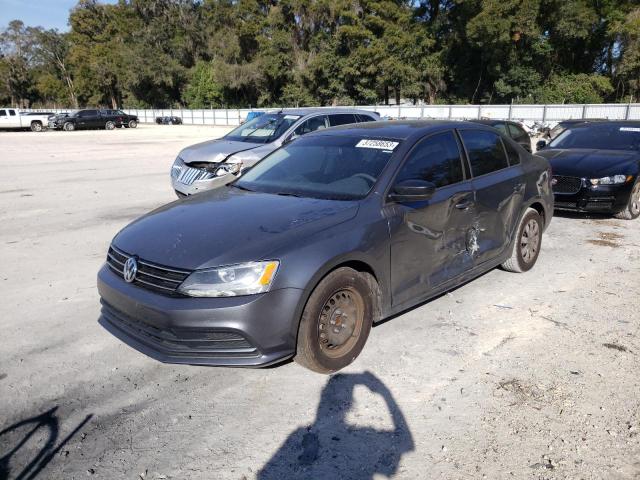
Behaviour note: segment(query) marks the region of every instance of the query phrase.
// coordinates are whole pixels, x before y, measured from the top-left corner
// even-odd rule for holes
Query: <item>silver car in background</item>
[[[377,113],[363,110],[339,108],[333,109],[305,109],[286,109],[268,112],[245,123],[221,138],[189,146],[180,152],[171,169],[171,181],[176,194],[181,197],[212,189],[230,182],[267,155],[284,144],[302,135],[324,128],[348,124],[375,121],[380,119]]]

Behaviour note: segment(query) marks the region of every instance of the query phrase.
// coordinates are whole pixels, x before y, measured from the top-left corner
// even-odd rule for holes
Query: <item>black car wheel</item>
[[[133,120],[130,120],[128,123],[128,127],[131,128],[136,128],[137,126],[137,121]]]
[[[66,122],[65,124],[64,122],[63,129],[66,131],[71,131],[75,130],[75,125],[71,122]]]
[[[112,121],[107,121],[105,125],[105,129],[107,130],[111,130],[115,129],[115,123]]]
[[[640,216],[640,181],[637,181],[635,185],[632,190],[629,200],[625,209],[615,215],[617,218],[629,220],[635,219]]]
[[[510,258],[502,264],[502,268],[508,271],[520,273],[530,270],[535,264],[539,255],[542,238],[542,220],[539,213],[530,207],[525,213],[518,228],[516,236],[512,245],[512,252]]]
[[[318,373],[330,373],[341,369],[350,364],[361,352],[368,337],[377,310],[379,290],[377,283],[370,274],[358,272],[350,268],[341,267],[328,274],[316,287],[309,298],[302,315],[298,335],[297,350],[294,361]]]

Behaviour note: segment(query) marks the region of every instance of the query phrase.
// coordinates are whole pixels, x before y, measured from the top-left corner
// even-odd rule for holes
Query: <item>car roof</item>
[[[609,125],[614,126],[625,126],[640,127],[640,120],[581,120],[583,121],[569,122],[565,122],[570,124],[575,123],[572,128],[587,128],[595,126]],[[564,121],[559,123],[565,123]]]
[[[491,126],[500,123],[505,123],[512,124],[518,126],[519,126],[518,122],[512,121],[513,120],[493,119],[471,119],[473,120],[469,120],[469,122],[478,123],[478,124],[487,125]]]
[[[315,108],[312,107],[308,108],[288,108],[277,110],[269,109],[271,110],[265,110],[264,113],[280,113],[292,115],[298,115],[302,116],[314,114],[330,114],[343,113],[347,114],[352,113],[366,114],[377,113],[373,111],[363,109],[341,108]]]
[[[380,121],[351,124],[319,130],[305,135],[304,137],[326,135],[349,136],[368,138],[385,138],[399,140],[407,140],[423,136],[429,133],[460,127],[478,129],[482,129],[483,126],[469,122],[450,120],[397,120],[393,121]]]

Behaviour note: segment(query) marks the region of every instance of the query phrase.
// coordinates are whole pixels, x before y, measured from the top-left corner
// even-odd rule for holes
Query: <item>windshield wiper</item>
[[[294,197],[301,198],[301,195],[289,192],[272,192],[273,194],[281,196],[289,196]]]
[[[246,187],[233,183],[228,186],[235,188],[245,191],[251,192],[255,192],[255,190],[252,190]]]

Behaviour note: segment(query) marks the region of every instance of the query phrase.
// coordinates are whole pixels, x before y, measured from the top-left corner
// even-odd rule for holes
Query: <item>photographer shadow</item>
[[[331,377],[323,390],[315,421],[309,426],[299,428],[291,434],[274,455],[264,466],[256,477],[260,480],[318,478],[331,479],[335,478],[364,480],[373,478],[376,473],[390,477],[397,473],[402,456],[414,449],[413,438],[403,415],[389,390],[379,379],[369,372],[358,374],[338,374]],[[346,416],[352,407],[354,390],[357,385],[362,385],[383,399],[388,409],[393,425],[393,429],[378,429],[371,427],[350,426],[346,422]],[[372,420],[380,418],[385,413],[372,410]]]

